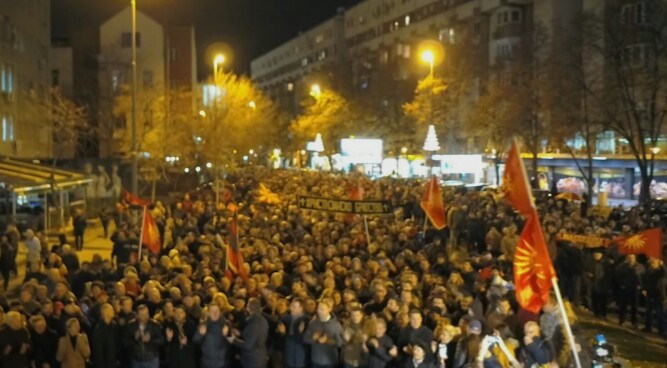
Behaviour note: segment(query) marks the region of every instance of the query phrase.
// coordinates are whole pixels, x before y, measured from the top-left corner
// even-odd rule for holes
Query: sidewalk
[[[91,261],[94,255],[98,254],[104,259],[110,259],[112,248],[112,241],[103,237],[103,227],[99,224],[89,224],[84,235],[84,241],[83,250],[77,252],[80,262]],[[17,258],[18,277],[11,278],[9,289],[10,293],[17,287],[21,285],[25,276],[26,266],[26,259],[27,249],[22,240],[19,244],[19,252]],[[74,240],[73,235],[68,232],[67,237],[68,243],[73,244]],[[109,234],[111,234],[116,226],[112,223],[109,229]],[[50,237],[49,239],[49,249],[54,242]]]

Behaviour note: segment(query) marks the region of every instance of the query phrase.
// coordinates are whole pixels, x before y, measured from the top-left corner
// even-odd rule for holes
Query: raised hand
[[[393,346],[389,351],[389,355],[393,357],[396,357],[398,354],[398,350],[396,346]]]
[[[198,329],[198,333],[201,335],[206,335],[207,331],[207,328],[205,324],[201,324]]]
[[[224,336],[228,336],[229,332],[229,326],[225,325],[223,325],[222,330],[223,337]]]
[[[305,331],[305,321],[302,321],[299,325],[299,332],[302,333]]]
[[[21,346],[20,350],[20,354],[24,354],[28,351],[29,347],[29,345],[25,343],[24,342]]]
[[[277,327],[277,332],[284,335],[285,333],[286,335],[286,326],[282,323],[280,323]]]
[[[143,336],[143,342],[147,342],[146,343],[150,341],[151,339],[151,337],[150,332],[146,332]]]
[[[174,334],[174,333],[173,329],[169,328],[167,328],[165,329],[165,333],[167,340],[167,341],[171,342],[173,338]]]

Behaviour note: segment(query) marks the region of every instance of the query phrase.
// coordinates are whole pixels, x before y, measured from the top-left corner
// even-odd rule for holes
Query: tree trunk
[[[531,161],[532,169],[532,174],[533,176],[531,180],[531,187],[534,189],[539,189],[538,168],[538,154],[537,149],[534,149],[532,153],[532,163]]]
[[[641,182],[639,200],[639,205],[647,205],[651,198],[650,195],[650,191],[651,181],[653,180],[653,176],[648,172],[647,163],[642,161],[639,166],[640,170]]]

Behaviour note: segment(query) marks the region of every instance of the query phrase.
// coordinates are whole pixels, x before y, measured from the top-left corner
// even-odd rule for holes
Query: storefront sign
[[[569,241],[570,242],[588,248],[608,247],[611,242],[610,239],[599,237],[594,236],[580,235],[567,233],[563,233],[558,236],[559,240]]]
[[[348,200],[341,200],[321,198],[300,196],[298,198],[298,204],[299,208],[307,210],[312,210],[347,213],[367,215],[378,214],[387,214],[392,213],[392,207],[389,201],[378,201],[366,200],[362,201]]]

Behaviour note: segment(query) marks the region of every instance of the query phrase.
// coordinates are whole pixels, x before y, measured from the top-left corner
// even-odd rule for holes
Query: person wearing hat
[[[343,346],[342,326],[338,321],[331,313],[333,306],[333,300],[325,298],[317,305],[317,317],[312,320],[304,334],[304,341],[311,346],[311,358],[312,368],[333,368],[338,366],[339,362],[338,350]]]
[[[465,336],[457,342],[453,365],[454,368],[461,368],[467,365],[473,364],[478,355],[481,345],[482,323],[478,320],[472,319],[467,325],[463,322],[463,329]]]

